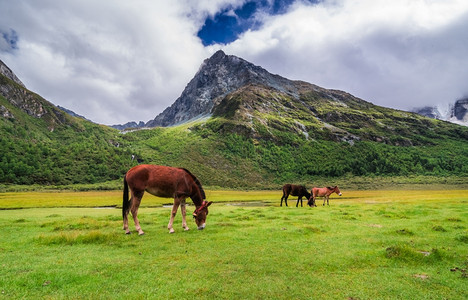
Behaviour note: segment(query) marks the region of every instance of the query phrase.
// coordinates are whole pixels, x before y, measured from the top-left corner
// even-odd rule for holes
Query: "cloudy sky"
[[[0,59],[9,66],[28,88],[55,104],[63,106],[96,122],[109,125],[137,121],[147,121],[153,118],[176,100],[204,60],[221,48],[225,53],[241,57],[274,73],[292,79],[303,80],[327,88],[340,89],[378,105],[406,110],[414,107],[449,103],[468,95],[468,0],[324,0],[320,1],[292,0],[200,0],[196,1],[186,0],[0,0]]]

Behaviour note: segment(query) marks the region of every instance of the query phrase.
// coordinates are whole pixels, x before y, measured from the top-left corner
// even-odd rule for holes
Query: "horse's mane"
[[[202,199],[206,199],[206,196],[203,188],[200,181],[199,182],[198,178],[194,175],[188,170],[184,168],[180,168],[189,174],[193,179],[199,188],[201,195],[202,195]]]

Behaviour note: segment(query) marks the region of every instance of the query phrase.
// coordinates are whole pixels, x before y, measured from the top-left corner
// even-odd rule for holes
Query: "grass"
[[[0,194],[0,208],[30,207],[26,209],[0,210],[0,225],[3,231],[0,237],[0,257],[2,272],[0,279],[0,298],[79,298],[121,299],[131,297],[137,299],[266,299],[396,299],[464,299],[468,298],[466,270],[468,266],[468,198],[466,191],[343,191],[344,197],[332,196],[330,206],[307,207],[297,208],[291,197],[288,208],[279,206],[280,191],[209,191],[206,196],[216,203],[211,206],[205,231],[197,231],[193,222],[189,221],[192,230],[185,232],[181,229],[180,211],[175,222],[176,234],[169,234],[166,228],[171,208],[161,206],[169,200],[145,195],[139,215],[145,236],[125,235],[121,227],[121,211],[113,208],[100,209],[89,206],[120,205],[121,193],[117,191],[97,192],[32,193]]]

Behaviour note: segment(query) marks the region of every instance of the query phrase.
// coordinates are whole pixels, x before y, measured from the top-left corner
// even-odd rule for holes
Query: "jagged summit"
[[[287,79],[270,73],[264,69],[238,57],[231,55],[227,55],[220,50],[204,61],[199,70],[194,77],[188,84],[180,96],[174,103],[155,118],[147,123],[145,127],[165,126],[169,126],[184,122],[205,115],[210,115],[214,106],[220,101],[222,97],[248,84],[257,84],[266,86],[298,98],[298,92],[293,81]]]
[[[13,72],[4,62],[0,60],[0,74],[5,76],[16,83],[22,86],[22,87],[26,87],[25,86],[20,80]]]

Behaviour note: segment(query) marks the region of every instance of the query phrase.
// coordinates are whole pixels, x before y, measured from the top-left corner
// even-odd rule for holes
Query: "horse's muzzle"
[[[202,224],[202,225],[198,227],[198,230],[203,230],[205,227],[205,223]]]
[[[340,196],[342,196],[342,193],[337,194]]]

